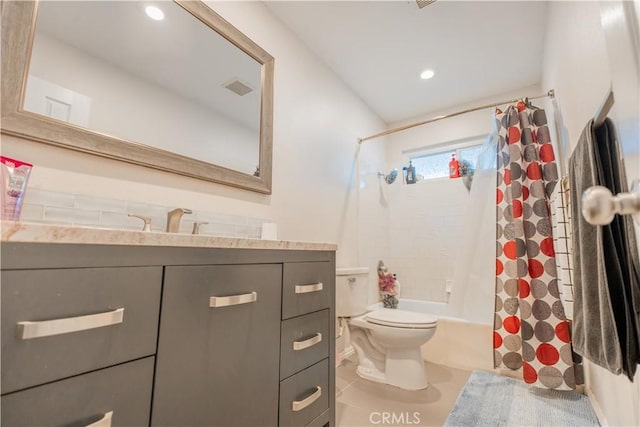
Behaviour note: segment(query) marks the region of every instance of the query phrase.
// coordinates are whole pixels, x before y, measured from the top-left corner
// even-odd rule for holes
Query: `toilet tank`
[[[363,314],[367,312],[368,300],[369,268],[338,268],[336,271],[336,313],[337,317],[351,317]]]

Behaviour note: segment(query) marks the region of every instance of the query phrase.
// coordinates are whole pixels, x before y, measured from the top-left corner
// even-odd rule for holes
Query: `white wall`
[[[163,149],[251,174],[255,171],[259,160],[259,130],[249,128],[204,106],[156,84],[142,79],[114,65],[42,33],[36,33],[29,74],[92,98],[88,128],[100,132]],[[27,95],[32,87],[27,84]]]
[[[543,86],[555,89],[564,127],[563,132],[567,138],[570,151],[574,148],[580,135],[588,120],[593,117],[612,83],[612,74],[609,64],[609,56],[616,54],[630,56],[633,52],[625,51],[622,45],[607,46],[601,22],[600,3],[585,1],[583,2],[551,2],[548,18],[542,81]],[[612,375],[608,371],[586,362],[586,373],[587,389],[603,424],[627,426],[640,425],[640,374],[636,375],[635,382],[631,384],[625,377]],[[638,177],[638,154],[629,152],[632,144],[627,144],[623,141],[627,151],[625,158],[630,179]],[[631,91],[638,93],[638,86],[616,89],[616,92]],[[612,118],[616,119],[615,110]]]
[[[336,242],[340,245],[337,257],[338,267],[359,264],[357,239],[353,237],[357,229],[357,195],[353,187],[357,137],[382,130],[385,124],[355,95],[259,2],[209,2],[210,6],[275,57],[273,194],[269,196],[197,180],[3,135],[1,152],[5,155],[33,163],[34,167],[30,181],[31,187],[111,198],[133,200],[167,206],[178,206],[215,212],[269,218],[277,223],[279,239]],[[381,150],[372,154],[369,163],[384,163]]]

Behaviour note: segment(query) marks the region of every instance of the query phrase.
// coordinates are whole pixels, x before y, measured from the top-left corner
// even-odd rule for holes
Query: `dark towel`
[[[599,127],[594,129],[593,120],[589,122],[569,160],[569,170],[572,218],[574,274],[574,323],[573,342],[575,352],[616,374],[624,373],[632,380],[640,359],[640,265],[632,217],[616,215],[611,224],[604,226],[594,226],[587,223],[581,213],[581,194],[588,188],[595,185],[605,186],[614,194],[628,191],[626,176],[620,148],[612,121],[608,119]]]

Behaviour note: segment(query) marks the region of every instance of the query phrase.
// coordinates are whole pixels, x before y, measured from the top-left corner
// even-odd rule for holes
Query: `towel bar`
[[[582,200],[582,213],[586,221],[593,225],[608,225],[613,219],[615,214],[626,215],[633,215],[636,222],[640,221],[640,180],[635,180],[629,193],[620,193],[614,197],[608,188],[601,186],[594,186],[589,188],[583,193]]]

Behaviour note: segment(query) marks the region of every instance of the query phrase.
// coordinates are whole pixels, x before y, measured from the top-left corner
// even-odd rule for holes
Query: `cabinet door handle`
[[[69,333],[109,326],[123,323],[124,308],[119,308],[115,310],[96,314],[66,318],[43,321],[25,321],[17,322],[17,334],[18,338],[23,340]]]
[[[243,304],[255,302],[257,299],[257,292],[253,292],[246,294],[221,297],[211,296],[209,302],[209,307],[213,308]]]
[[[102,418],[97,421],[86,426],[87,427],[111,427],[112,423],[112,421],[113,411],[108,411],[110,412],[105,413]]]
[[[317,400],[322,394],[321,387],[317,386],[315,391],[310,395],[304,399],[300,401],[292,401],[292,410],[295,412],[299,411],[307,407]]]
[[[322,340],[322,335],[321,333],[317,333],[316,335],[311,338],[301,341],[294,341],[293,344],[293,350],[296,351],[302,350],[308,348],[321,342]]]
[[[313,292],[322,291],[323,289],[323,283],[319,282],[315,283],[306,285],[296,285],[295,288],[295,293],[298,294],[308,293]]]

